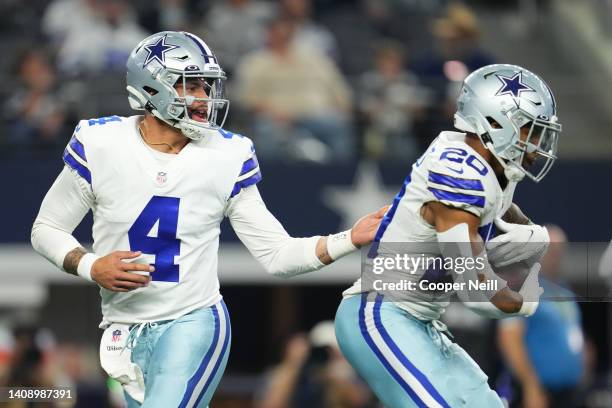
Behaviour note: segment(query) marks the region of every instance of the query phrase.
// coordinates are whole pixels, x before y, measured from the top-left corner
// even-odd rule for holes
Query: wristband
[[[347,230],[336,234],[329,235],[327,241],[327,251],[332,260],[336,260],[358,249],[352,242],[351,237],[351,230]]]
[[[532,301],[527,301],[523,300],[523,302],[519,311],[518,314],[519,315],[523,316],[528,317],[534,314],[538,307],[539,303],[539,301],[534,302]]]
[[[540,296],[543,294],[543,290],[539,285],[538,277],[541,266],[538,262],[531,267],[528,275],[525,279],[522,287],[519,292],[523,299],[523,302],[519,311],[518,314],[527,317],[532,315],[538,308]],[[528,298],[532,298],[528,301],[526,299]]]
[[[98,260],[101,257],[93,253],[88,253],[83,256],[79,262],[77,269],[77,274],[81,277],[87,280],[92,282],[94,281],[91,275],[91,270],[94,262]]]

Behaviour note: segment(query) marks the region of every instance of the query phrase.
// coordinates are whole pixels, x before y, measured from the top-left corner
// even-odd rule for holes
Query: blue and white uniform
[[[281,276],[289,276],[314,270],[323,266],[314,251],[319,237],[292,238],[266,208],[255,185],[262,177],[251,140],[221,129],[200,140],[190,142],[177,154],[166,154],[152,149],[141,138],[138,128],[142,116],[112,117],[80,121],[64,152],[65,167],[45,198],[32,231],[32,242],[35,249],[61,268],[66,254],[80,245],[71,233],[90,209],[93,213],[93,250],[97,257],[119,250],[141,251],[143,255],[133,261],[155,265],[150,285],[128,292],[116,292],[101,288],[103,320],[99,327],[106,329],[101,346],[101,364],[109,374],[123,383],[128,394],[131,406],[156,407],[206,407],[224,371],[231,342],[229,315],[221,297],[217,272],[220,223],[227,216],[240,239],[269,272]]]
[[[362,288],[360,279],[345,292],[336,317],[336,332],[341,349],[351,363],[368,382],[387,408],[422,407],[499,407],[502,403],[487,383],[487,377],[461,347],[449,340],[445,334],[446,326],[439,321],[453,292],[427,292],[417,289],[404,294],[401,301],[384,301],[383,295]],[[435,201],[470,212],[480,218],[481,234],[485,242],[492,233],[492,222],[506,212],[511,204],[516,183],[510,183],[503,191],[493,170],[485,160],[465,142],[465,133],[442,132],[420,159],[416,162],[380,226],[375,240],[378,254],[394,254],[393,243],[434,243],[438,240],[436,230],[422,218],[420,210],[425,203]],[[406,274],[405,279],[417,282],[425,278],[426,266]],[[436,245],[432,245],[432,253],[426,255],[435,257],[443,255]]]

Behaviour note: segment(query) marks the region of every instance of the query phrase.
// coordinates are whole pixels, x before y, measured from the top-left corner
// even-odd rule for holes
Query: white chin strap
[[[509,165],[511,166],[504,166],[504,173],[506,178],[511,182],[517,182],[521,181],[524,177],[525,173],[518,168],[518,167],[514,165]]]
[[[498,161],[504,169],[504,174],[508,181],[513,182],[518,182],[522,180],[525,176],[525,172],[520,169],[519,166],[514,163],[513,162],[509,164],[503,159],[497,155],[491,142],[487,142],[485,145],[487,148]]]
[[[217,131],[216,129],[209,128],[196,125],[192,124],[182,121],[181,121],[175,126],[180,129],[184,136],[195,141],[201,140],[205,137],[210,135],[214,135]]]

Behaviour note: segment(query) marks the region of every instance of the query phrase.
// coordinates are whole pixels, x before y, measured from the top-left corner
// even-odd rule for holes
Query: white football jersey
[[[92,197],[94,253],[105,255],[117,250],[141,251],[144,255],[135,261],[155,265],[151,283],[146,287],[128,292],[114,292],[101,288],[103,323],[137,323],[173,319],[198,308],[213,305],[221,299],[217,270],[220,224],[231,198],[247,187],[262,179],[251,139],[223,130],[200,141],[191,141],[176,155],[165,154],[154,150],[144,143],[137,128],[142,116],[112,117],[84,120],[79,123],[64,153],[65,164],[84,179]]]
[[[494,235],[494,219],[504,214],[512,203],[516,182],[509,182],[503,191],[493,170],[487,162],[465,142],[465,133],[453,132],[441,132],[427,150],[413,165],[411,171],[382,222],[375,239],[379,254],[393,254],[398,248],[391,243],[437,243],[437,231],[423,219],[420,212],[422,205],[428,202],[435,201],[470,212],[480,218],[480,234],[485,242]],[[397,304],[420,319],[438,319],[444,311],[452,292],[443,292],[439,294],[415,290],[403,295],[408,301]],[[422,268],[414,273],[406,273],[406,280],[417,282],[424,278],[427,270]],[[360,279],[353,286],[344,292],[345,297],[362,292]],[[436,244],[427,248],[435,248],[434,252],[425,255],[436,257],[442,255]]]

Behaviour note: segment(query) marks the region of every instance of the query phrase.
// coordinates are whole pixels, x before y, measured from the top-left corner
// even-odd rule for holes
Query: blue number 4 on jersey
[[[144,254],[151,254],[155,255],[154,271],[151,276],[153,281],[179,282],[179,265],[174,263],[174,257],[180,255],[180,240],[176,239],[180,198],[153,196],[135,221],[128,233],[131,251],[140,251]],[[152,231],[157,224],[157,237],[150,236]]]

